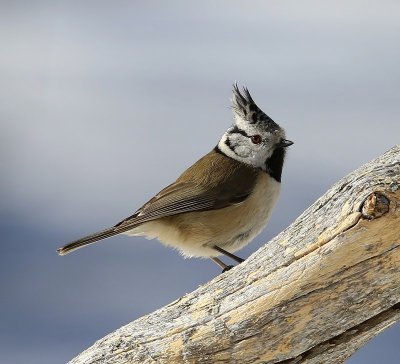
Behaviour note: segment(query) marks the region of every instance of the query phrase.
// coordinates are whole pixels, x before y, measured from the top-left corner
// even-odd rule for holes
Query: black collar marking
[[[244,130],[240,129],[235,125],[233,129],[230,132],[230,134],[238,133],[248,138],[250,137]]]
[[[266,166],[266,171],[270,176],[276,180],[276,181],[281,182],[281,177],[285,154],[285,149],[283,148],[276,148],[270,158],[267,159],[265,164]]]

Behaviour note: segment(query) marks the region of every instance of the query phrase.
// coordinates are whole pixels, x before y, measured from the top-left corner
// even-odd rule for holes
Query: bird
[[[293,142],[286,139],[285,131],[256,105],[246,86],[240,90],[235,82],[232,97],[233,124],[228,128],[214,148],[182,173],[176,181],[164,188],[134,213],[111,227],[74,241],[58,249],[59,255],[64,255],[88,245],[121,234],[136,236],[144,236],[149,239],[157,238],[160,242],[179,251],[185,257],[211,258],[224,272],[234,267],[223,262],[220,258],[222,254],[239,263],[245,260],[234,254],[255,238],[266,226],[280,193],[282,170],[287,149]]]

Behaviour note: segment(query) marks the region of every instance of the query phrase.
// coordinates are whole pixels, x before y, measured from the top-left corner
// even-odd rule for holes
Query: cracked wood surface
[[[72,360],[70,364],[109,363],[241,363],[316,363],[335,364],[342,363],[365,342],[400,319],[400,146],[397,145],[380,157],[358,169],[338,182],[309,208],[290,226],[237,267],[221,275],[187,295],[153,313],[138,319],[103,338]]]

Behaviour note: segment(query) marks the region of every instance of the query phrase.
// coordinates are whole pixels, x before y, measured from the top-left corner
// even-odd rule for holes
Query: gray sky
[[[184,260],[175,252],[156,242],[137,238],[118,237],[63,258],[55,255],[55,249],[64,243],[112,224],[133,212],[192,163],[211,149],[231,122],[230,99],[232,82],[247,85],[259,106],[286,129],[287,138],[294,141],[284,170],[282,195],[267,229],[238,255],[246,257],[288,225],[335,182],[347,173],[399,143],[400,79],[400,3],[395,1],[264,1],[142,2],[118,1],[0,1],[0,106],[1,218],[0,273],[1,303],[0,352],[5,363],[63,363],[107,333],[140,316],[164,305],[211,279],[220,272],[212,262],[201,260]],[[350,360],[351,364],[392,363],[399,355],[400,328],[398,324],[374,340]]]

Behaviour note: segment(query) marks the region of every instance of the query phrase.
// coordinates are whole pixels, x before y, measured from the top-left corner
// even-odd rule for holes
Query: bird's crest
[[[258,125],[262,127],[266,130],[279,128],[279,126],[266,114],[258,107],[252,98],[247,88],[243,87],[242,93],[238,87],[236,82],[233,86],[232,106],[235,118],[235,122],[236,124],[245,122],[251,124]]]

